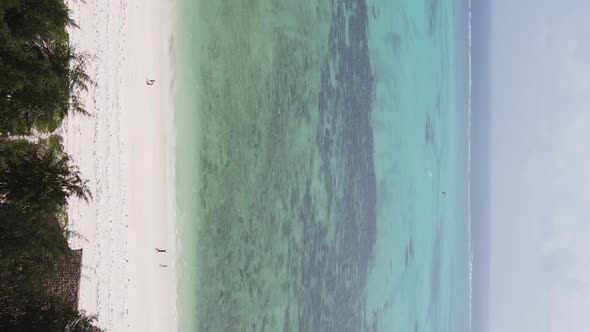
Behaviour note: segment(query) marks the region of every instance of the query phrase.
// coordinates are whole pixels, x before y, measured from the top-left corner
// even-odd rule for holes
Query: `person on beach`
[[[157,254],[158,253],[166,253],[166,250],[161,249],[157,248],[155,248]]]
[[[146,79],[146,83],[149,87],[150,86],[154,85],[155,81],[156,80],[150,79]]]

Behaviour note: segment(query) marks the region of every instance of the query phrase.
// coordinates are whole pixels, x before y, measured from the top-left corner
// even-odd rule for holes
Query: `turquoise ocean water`
[[[250,0],[230,1],[180,0],[174,37],[177,146],[178,288],[179,331],[470,331],[469,157],[469,5],[467,0]]]

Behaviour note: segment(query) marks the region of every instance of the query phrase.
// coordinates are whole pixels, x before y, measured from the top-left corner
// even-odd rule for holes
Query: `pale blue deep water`
[[[433,0],[427,1],[398,1],[376,0],[368,5],[375,9],[369,24],[369,41],[371,60],[375,75],[374,132],[375,164],[377,187],[377,241],[368,281],[368,312],[373,312],[378,318],[379,331],[468,331],[470,310],[468,185],[469,94],[468,2]]]

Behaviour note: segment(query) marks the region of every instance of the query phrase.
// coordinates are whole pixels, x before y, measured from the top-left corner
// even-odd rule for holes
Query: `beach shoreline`
[[[80,27],[70,30],[70,43],[78,51],[88,55],[87,72],[95,84],[82,96],[90,116],[72,115],[65,120],[61,130],[65,149],[88,182],[94,198],[89,203],[73,200],[69,202],[68,214],[71,248],[83,248],[79,309],[98,315],[98,325],[110,331],[175,331],[177,326],[175,253],[176,249],[174,155],[175,144],[173,118],[171,45],[173,8],[171,4],[155,0],[110,2],[69,0],[68,4],[72,17]],[[156,80],[152,86],[147,84],[148,79]]]

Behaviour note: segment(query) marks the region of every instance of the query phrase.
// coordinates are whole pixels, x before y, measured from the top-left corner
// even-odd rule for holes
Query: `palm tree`
[[[67,205],[67,200],[71,196],[86,200],[91,199],[91,194],[87,186],[87,181],[82,179],[79,170],[71,164],[70,157],[62,151],[57,137],[53,136],[48,139],[37,142],[32,142],[22,139],[0,139],[0,196],[5,203],[18,206],[24,213],[56,213],[64,209]]]
[[[51,132],[55,130],[69,111],[87,114],[79,95],[82,91],[86,90],[91,81],[88,75],[84,72],[86,56],[76,52],[69,44],[66,27],[76,27],[63,0],[11,0],[0,5],[0,76],[6,79],[0,81],[0,135],[29,135],[33,128],[42,132]]]
[[[83,311],[77,311],[66,326],[63,332],[102,332],[103,330],[94,325],[97,319],[97,315],[88,315]]]

